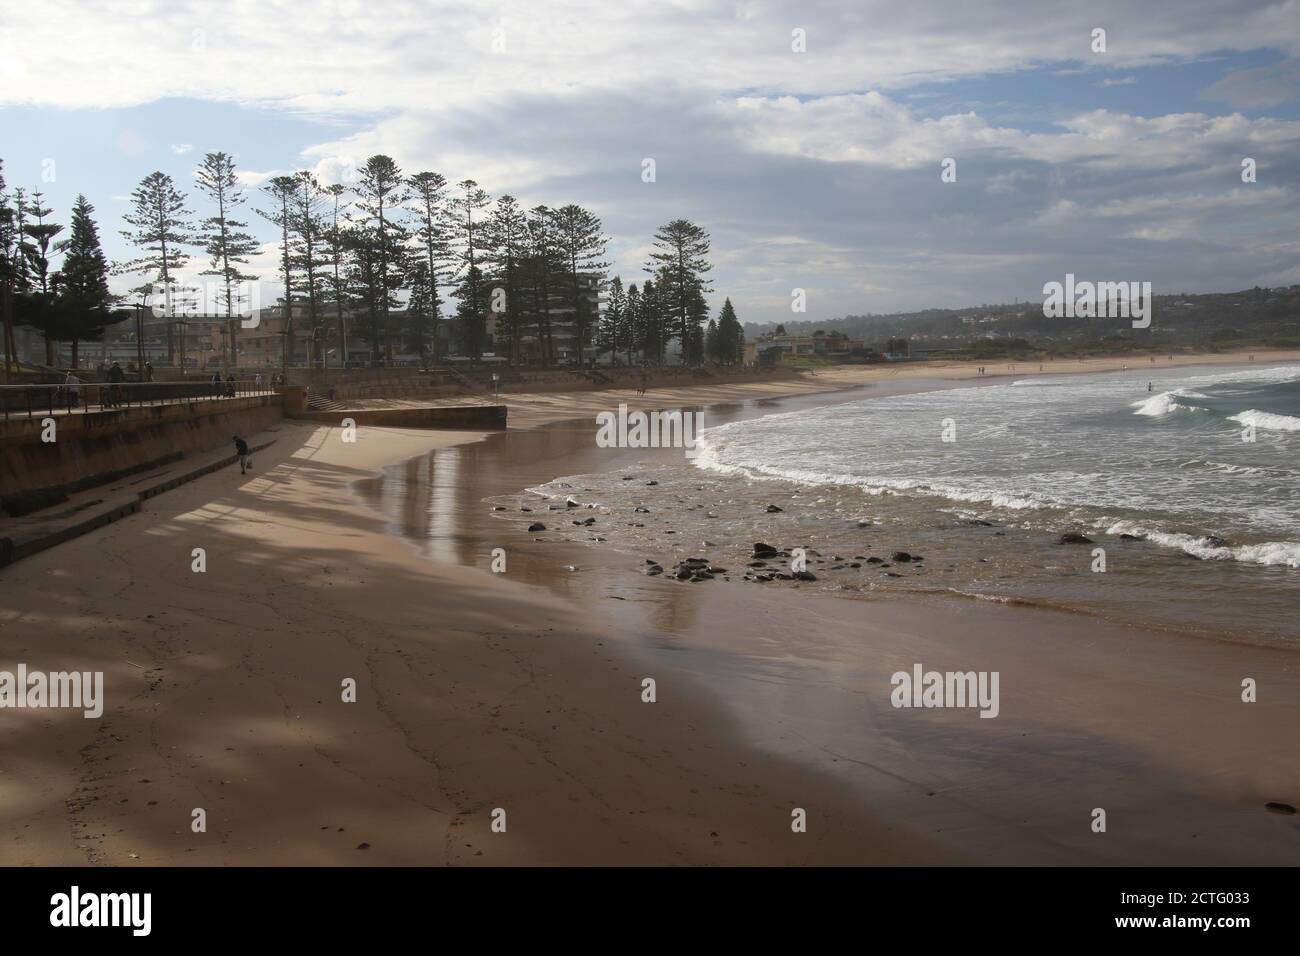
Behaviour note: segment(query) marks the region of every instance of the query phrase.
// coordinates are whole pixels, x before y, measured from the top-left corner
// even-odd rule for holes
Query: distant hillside
[[[1258,288],[1231,293],[1155,295],[1151,327],[1145,330],[1133,329],[1128,319],[1046,318],[1040,302],[977,306],[960,309],[939,309],[879,315],[852,315],[821,321],[787,321],[780,323],[789,334],[838,331],[878,349],[891,337],[902,336],[914,346],[929,349],[976,349],[980,351],[1030,349],[1055,351],[1088,351],[1130,347],[1151,349],[1251,345],[1289,347],[1300,346],[1300,285],[1277,288]],[[747,339],[774,331],[779,323],[745,323]]]

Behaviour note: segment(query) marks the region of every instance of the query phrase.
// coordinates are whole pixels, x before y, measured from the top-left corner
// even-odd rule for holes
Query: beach
[[[1300,845],[1296,816],[1266,811],[1265,803],[1300,803],[1300,758],[1290,740],[1300,722],[1300,660],[1293,649],[1225,643],[1054,611],[913,594],[855,602],[790,585],[690,584],[643,575],[643,560],[584,540],[548,542],[499,517],[485,500],[566,475],[635,465],[636,454],[597,455],[591,417],[618,405],[670,407],[764,404],[758,411],[980,379],[971,364],[918,363],[894,367],[835,368],[797,379],[650,390],[506,395],[512,430],[498,434],[362,427],[351,444],[339,428],[283,421],[247,477],[228,468],[150,500],[142,513],[4,569],[4,666],[104,671],[105,714],[95,721],[71,711],[13,711],[0,788],[0,864],[450,864],[1278,864],[1295,862]],[[942,671],[998,671],[1002,705],[995,721],[968,709],[899,709],[891,705],[891,675],[919,664]],[[1045,364],[1044,375],[1138,367],[1132,358]],[[1163,366],[1224,363],[1221,356],[1178,356]],[[1242,679],[1258,683],[1258,702],[1242,703]],[[1294,360],[1297,354],[1256,352],[1259,362]],[[1026,376],[1036,368],[988,368],[989,373]],[[193,549],[205,549],[206,571],[193,571]],[[504,549],[505,572],[493,572],[493,548]],[[197,808],[206,811],[206,832],[191,827]],[[346,680],[355,680],[356,702],[343,701]],[[655,702],[644,700],[644,679],[655,680]],[[492,830],[495,810],[504,810],[505,832]],[[807,832],[790,827],[802,809]]]

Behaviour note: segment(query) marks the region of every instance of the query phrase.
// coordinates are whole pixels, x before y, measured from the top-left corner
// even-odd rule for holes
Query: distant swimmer
[[[1151,382],[1149,382],[1148,385],[1148,392],[1152,392],[1153,391],[1153,387]]]

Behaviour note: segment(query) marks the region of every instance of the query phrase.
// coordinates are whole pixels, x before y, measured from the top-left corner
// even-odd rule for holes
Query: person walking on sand
[[[238,457],[241,470],[241,474],[245,474],[252,466],[249,448],[245,440],[235,435],[233,439]]]

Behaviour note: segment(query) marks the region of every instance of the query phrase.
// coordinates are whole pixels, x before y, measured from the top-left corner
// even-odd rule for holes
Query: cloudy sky
[[[678,216],[704,224],[713,237],[715,308],[730,295],[743,321],[767,321],[1041,298],[1042,284],[1071,272],[1084,279],[1152,281],[1157,293],[1300,283],[1300,3],[1241,0],[1088,0],[766,2],[694,0],[488,3],[261,0],[0,0],[0,153],[10,186],[41,187],[63,221],[77,191],[94,202],[111,257],[130,256],[118,233],[128,194],[141,177],[158,168],[189,185],[197,158],[213,149],[234,153],[250,187],[279,172],[308,168],[333,183],[374,152],[390,153],[408,172],[431,169],[534,204],[584,203],[603,217],[616,273],[638,282],[654,228]],[[248,214],[269,248],[257,264],[272,278],[271,229]],[[806,290],[807,316],[791,316],[791,292]],[[1257,162],[1257,183],[1242,182],[1242,159]],[[956,182],[941,182],[943,159],[956,160]],[[656,161],[656,182],[641,181],[646,158]],[[1104,53],[1092,50],[1098,28],[1106,30]]]

